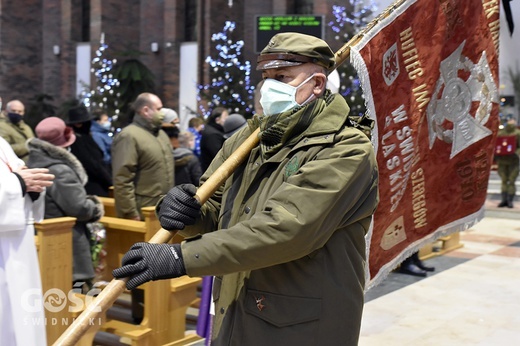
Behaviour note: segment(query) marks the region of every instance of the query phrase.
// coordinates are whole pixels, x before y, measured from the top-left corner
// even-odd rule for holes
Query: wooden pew
[[[120,336],[122,342],[133,345],[182,345],[202,339],[195,334],[186,334],[186,310],[197,297],[197,287],[201,282],[201,278],[190,278],[186,276],[177,279],[153,281],[140,286],[144,289],[144,318],[139,325],[107,318],[106,322],[102,325],[100,330]],[[134,243],[149,240],[156,232],[161,227],[155,215],[155,207],[147,207],[142,209],[145,220],[141,221],[122,219],[109,215],[114,215],[114,200],[110,198],[100,198],[105,207],[105,216],[100,220],[106,227],[106,270],[103,275],[103,279],[107,281],[112,280],[111,271],[120,266],[122,257]],[[180,242],[183,238],[177,235],[171,242]],[[92,340],[85,340],[86,336],[81,341],[87,344]],[[92,339],[93,335],[87,337]]]
[[[60,217],[62,218],[46,219],[39,223],[35,223],[35,244],[37,249],[42,283],[42,290],[45,298],[46,293],[50,294],[51,290],[60,291],[67,295],[72,289],[72,268],[73,264],[72,255],[72,229],[75,223],[76,219],[71,217]],[[54,343],[73,321],[68,307],[71,303],[69,300],[68,304],[56,312],[45,309],[47,340],[48,345]]]
[[[98,197],[99,200],[103,203],[104,209],[104,216],[111,217],[117,217],[115,209],[115,201],[113,198],[107,197]]]
[[[446,236],[438,238],[435,242],[430,243],[426,245],[419,250],[419,259],[424,260],[443,255],[449,252],[457,249],[463,247],[463,245],[460,241],[460,232],[456,232]]]

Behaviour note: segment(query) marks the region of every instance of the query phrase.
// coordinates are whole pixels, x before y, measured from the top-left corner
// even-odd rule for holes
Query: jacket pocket
[[[319,320],[321,312],[321,299],[317,298],[313,298],[297,297],[275,294],[263,291],[251,290],[247,291],[245,303],[245,311],[249,314],[253,315],[277,327],[284,327],[312,321]]]
[[[256,290],[248,290],[242,305],[244,313],[240,313],[241,308],[237,309],[238,314],[235,320],[236,327],[232,329],[230,345],[246,345],[250,346],[283,345],[313,346],[319,345],[320,335],[319,336],[322,299],[287,296]]]

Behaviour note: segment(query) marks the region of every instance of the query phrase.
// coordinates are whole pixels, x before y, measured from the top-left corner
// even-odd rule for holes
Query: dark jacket
[[[340,94],[328,95],[323,107],[312,112],[312,121],[301,134],[282,146],[271,156],[265,156],[262,144],[253,149],[245,161],[202,207],[202,220],[179,232],[187,238],[181,245],[185,266],[189,276],[218,275],[214,282],[215,314],[212,345],[349,345],[357,345],[360,328],[364,294],[366,254],[365,237],[378,202],[378,172],[375,153],[370,139],[359,129],[352,127],[347,104]],[[269,117],[256,117],[250,124],[225,142],[223,147],[201,179],[202,184],[223,163],[259,125],[264,132]],[[314,102],[305,107],[315,107]]]
[[[103,160],[103,155],[102,151],[90,135],[82,134],[76,132],[76,141],[71,146],[71,151],[80,162],[86,171],[88,178],[85,188],[88,194],[100,196],[108,196],[109,187],[112,186],[112,178]]]
[[[178,185],[188,183],[198,186],[199,184],[199,180],[202,174],[201,166],[199,159],[195,155],[192,150],[185,148],[176,148],[173,153],[174,158],[175,174],[175,185]]]
[[[200,146],[201,153],[200,160],[203,173],[209,166],[211,162],[221,148],[225,140],[223,127],[217,123],[213,122],[207,124],[202,132]]]
[[[47,168],[55,177],[53,184],[47,188],[45,196],[45,218],[54,218],[67,216],[77,218],[76,224],[73,229],[73,280],[78,281],[94,279],[95,274],[92,263],[90,248],[90,231],[86,228],[86,223],[97,221],[102,215],[102,206],[95,197],[88,196],[84,187],[87,181],[87,175],[81,164],[74,155],[66,150],[34,137],[28,142],[29,154],[28,167],[35,168]]]

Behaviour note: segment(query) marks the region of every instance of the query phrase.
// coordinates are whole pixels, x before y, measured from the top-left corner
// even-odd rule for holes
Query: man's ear
[[[327,78],[324,74],[320,73],[318,73],[315,75],[315,79],[316,83],[314,87],[313,91],[315,95],[321,95],[324,91],[326,88]]]
[[[149,107],[145,105],[145,106],[142,107],[140,113],[140,114],[142,117],[146,117],[146,115],[149,109],[150,109]]]

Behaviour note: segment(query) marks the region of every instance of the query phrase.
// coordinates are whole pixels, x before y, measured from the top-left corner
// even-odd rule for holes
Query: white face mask
[[[264,114],[269,116],[270,115],[282,113],[297,106],[302,106],[311,100],[314,94],[311,94],[308,99],[301,104],[296,103],[296,94],[298,89],[316,75],[314,73],[296,87],[290,85],[270,78],[265,79],[260,91],[261,95],[260,103],[263,109]]]
[[[102,128],[109,131],[111,128],[111,123],[108,121],[100,124]]]

